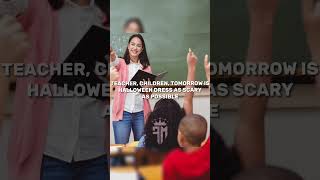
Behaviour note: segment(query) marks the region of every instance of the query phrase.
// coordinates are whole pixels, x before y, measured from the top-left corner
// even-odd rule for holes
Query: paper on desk
[[[135,172],[112,172],[111,170],[110,175],[110,179],[113,180],[123,179],[128,180],[138,180],[138,174]]]
[[[115,146],[111,146],[110,149],[110,154],[116,154],[120,152],[120,147],[117,146],[113,147]]]

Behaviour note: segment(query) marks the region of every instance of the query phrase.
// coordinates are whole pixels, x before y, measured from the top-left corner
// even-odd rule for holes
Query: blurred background
[[[266,141],[267,163],[273,165],[287,168],[296,172],[303,176],[307,180],[316,180],[320,179],[320,175],[317,164],[320,160],[318,154],[320,146],[316,139],[320,134],[318,128],[320,124],[319,118],[320,114],[320,93],[313,83],[312,77],[307,77],[297,80],[292,77],[277,79],[283,81],[295,82],[294,88],[290,97],[274,98],[269,98],[267,114],[265,118],[266,130]],[[213,62],[243,62],[246,60],[249,38],[249,18],[247,6],[247,0],[215,0],[211,10],[212,14],[211,22],[215,26],[211,29],[213,42],[211,42]],[[311,61],[310,52],[306,39],[306,34],[304,29],[301,4],[302,0],[279,0],[279,7],[275,21],[273,39],[273,61],[284,62],[307,62]],[[239,120],[239,116],[240,98],[231,96],[226,97],[211,97],[211,103],[220,104],[220,117],[211,119],[212,124],[221,134],[229,146],[233,146],[234,142],[236,125]],[[231,84],[236,81],[226,76],[222,81]]]

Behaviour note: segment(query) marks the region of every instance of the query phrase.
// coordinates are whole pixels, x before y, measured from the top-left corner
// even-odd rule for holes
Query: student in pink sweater
[[[112,115],[113,127],[115,139],[115,144],[125,144],[129,142],[130,133],[132,128],[135,141],[138,141],[142,136],[144,127],[144,123],[149,112],[151,108],[148,99],[143,98],[141,93],[132,93],[120,92],[120,88],[124,88],[127,86],[120,84],[115,86],[114,98],[112,108]],[[111,66],[115,67],[118,70],[119,74],[118,82],[127,82],[131,80],[138,70],[142,70],[146,72],[151,73],[151,68],[149,60],[147,53],[146,46],[142,35],[138,34],[133,34],[129,39],[127,48],[124,55],[123,59],[117,58],[114,52],[111,53]]]

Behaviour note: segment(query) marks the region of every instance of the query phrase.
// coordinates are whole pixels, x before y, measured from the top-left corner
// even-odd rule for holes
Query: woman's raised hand
[[[110,58],[111,62],[115,61],[117,57],[116,53],[110,46]]]

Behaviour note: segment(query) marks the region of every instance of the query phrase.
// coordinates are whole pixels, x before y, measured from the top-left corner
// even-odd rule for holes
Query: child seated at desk
[[[165,180],[178,179],[182,179],[189,180],[193,179],[210,180],[210,139],[208,139],[204,146],[201,147],[202,141],[203,143],[206,137],[207,127],[207,122],[205,118],[200,115],[193,114],[185,116],[181,121],[179,125],[178,140],[179,144],[184,150],[179,149],[175,150],[168,154],[163,164],[164,178]]]

